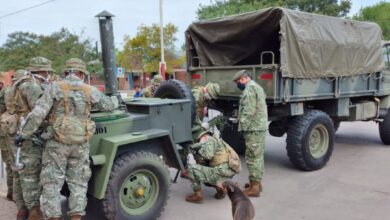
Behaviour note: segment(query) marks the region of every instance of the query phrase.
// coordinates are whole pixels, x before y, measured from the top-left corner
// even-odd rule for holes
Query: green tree
[[[123,50],[117,53],[117,60],[120,66],[125,67],[126,70],[142,70],[146,72],[158,72],[159,68],[161,44],[160,43],[160,29],[158,24],[152,24],[151,26],[141,25],[138,29],[136,36],[132,38],[126,35],[124,39],[125,44]],[[169,23],[164,28],[163,35],[164,33],[164,46],[165,60],[167,64],[167,72],[171,72],[175,68],[181,67],[183,64],[183,59],[178,58],[175,52],[175,44],[176,39],[175,35],[177,32],[177,27]]]
[[[27,32],[16,32],[9,34],[6,42],[0,49],[0,71],[6,71],[12,69],[26,68],[29,64],[29,60],[33,57],[38,56],[46,57],[52,61],[53,68],[56,70],[57,74],[61,73],[64,67],[65,61],[70,58],[76,57],[88,62],[97,58],[90,39],[83,39],[80,36],[70,32],[63,27],[60,31],[52,33],[51,35],[38,35]],[[100,70],[94,64],[93,68]]]
[[[381,28],[383,33],[384,39],[389,40],[390,40],[390,2],[380,2],[380,3],[370,6],[363,8],[362,8],[358,14],[353,16],[353,19],[358,20],[376,22]]]
[[[260,9],[270,7],[283,7],[309,12],[333,16],[340,16],[338,17],[346,16],[349,11],[351,7],[351,0],[340,0],[340,4],[338,0],[211,0],[210,5],[200,5],[197,11],[197,15],[199,20],[208,19],[225,16],[242,13],[259,10]]]

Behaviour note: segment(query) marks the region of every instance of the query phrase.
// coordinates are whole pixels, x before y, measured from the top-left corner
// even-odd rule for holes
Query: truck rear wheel
[[[326,165],[332,154],[334,143],[334,126],[331,118],[324,112],[317,110],[310,110],[303,115],[294,117],[291,121],[287,133],[287,140],[286,138],[288,156],[291,162],[297,167],[302,170],[311,171],[320,169]]]
[[[379,129],[380,137],[384,145],[390,145],[390,111],[388,111],[382,122],[379,122]]]
[[[182,82],[178,80],[171,79],[166,81],[165,81],[158,87],[154,93],[154,97],[162,98],[179,99],[190,99],[191,101],[191,123],[194,123],[196,114],[195,99],[189,87],[187,86]]]
[[[126,220],[124,219],[145,220],[156,219],[161,213],[168,199],[170,183],[170,175],[167,167],[161,159],[155,154],[149,152],[141,151],[134,153],[128,153],[121,156],[115,160],[109,180],[105,197],[103,200],[103,210],[107,219]]]

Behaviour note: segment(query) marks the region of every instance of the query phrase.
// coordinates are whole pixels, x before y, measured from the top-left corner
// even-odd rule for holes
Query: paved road
[[[334,153],[327,166],[320,171],[312,172],[304,172],[296,170],[290,163],[287,157],[285,149],[285,137],[281,138],[267,137],[267,142],[265,158],[266,173],[264,179],[264,192],[260,198],[252,199],[256,212],[256,219],[285,220],[311,219],[322,220],[336,219],[351,220],[379,220],[390,219],[390,177],[389,173],[390,161],[390,147],[382,145],[378,133],[377,125],[372,122],[357,122],[353,123],[342,123],[336,135],[336,141]],[[209,188],[205,188],[205,202],[200,205],[184,202],[185,195],[191,192],[189,185],[185,180],[180,180],[171,189],[170,199],[160,219],[165,220],[211,220],[222,220],[231,219],[230,202],[227,198],[219,202],[213,198],[214,191]],[[4,200],[0,200],[0,219],[13,219],[16,211],[12,204]],[[241,185],[246,181],[247,171],[246,166],[242,173],[233,179]],[[100,219],[90,214],[88,219]],[[4,191],[4,179],[1,185]]]

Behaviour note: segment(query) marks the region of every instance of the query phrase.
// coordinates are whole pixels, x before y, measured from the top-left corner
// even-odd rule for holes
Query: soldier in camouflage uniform
[[[40,198],[42,190],[40,183],[40,176],[42,164],[43,143],[40,137],[40,135],[43,129],[42,127],[34,134],[33,138],[22,143],[21,160],[25,165],[23,169],[19,171],[21,187],[25,204],[29,211],[29,220],[44,219],[40,207]],[[51,61],[43,57],[35,57],[30,60],[30,64],[27,69],[30,73],[14,82],[14,86],[16,87],[15,92],[16,112],[18,115],[19,119],[25,118],[34,107],[37,101],[42,95],[44,90],[49,84],[50,75],[54,72],[51,65]]]
[[[161,84],[163,80],[161,76],[162,75],[155,75],[151,81],[151,85],[142,90],[142,97],[153,97],[154,93],[159,85]]]
[[[204,116],[206,113],[205,114],[205,109],[207,106],[207,101],[212,99],[216,99],[220,92],[220,88],[218,84],[216,83],[209,83],[205,85],[207,86],[197,86],[192,89],[192,92],[196,101],[196,116],[195,125],[200,125],[203,121]]]
[[[14,141],[18,124],[19,117],[16,110],[16,104],[15,93],[17,82],[21,82],[19,80],[26,77],[29,73],[28,71],[20,69],[22,70],[17,70],[15,74],[12,79],[13,85],[6,88],[4,96],[4,100],[6,108],[6,112],[2,115],[1,120],[1,129],[5,135],[5,139],[6,145],[8,149],[11,154],[12,160],[12,164],[16,155],[16,147]],[[17,216],[17,220],[25,220],[28,216],[28,211],[22,192],[20,176],[18,170],[12,170],[13,182],[13,199],[18,209]]]
[[[266,97],[262,87],[252,80],[251,79],[249,73],[245,70],[241,70],[234,75],[233,80],[237,85],[238,89],[243,90],[240,100],[238,116],[238,131],[242,132],[244,137],[246,146],[245,157],[249,172],[249,183],[245,185],[245,195],[252,197],[259,197],[262,190],[261,180],[264,172],[264,159],[265,137],[267,126],[268,117],[267,114],[267,106],[265,101]]]
[[[81,60],[73,57],[66,62],[66,71],[68,74],[64,80],[52,83],[45,91],[43,95],[38,101],[35,107],[27,117],[24,125],[21,129],[21,136],[17,138],[16,142],[22,141],[31,137],[33,133],[37,130],[44,119],[48,116],[49,120],[49,125],[44,133],[51,137],[46,143],[43,155],[43,167],[41,175],[41,182],[43,187],[42,196],[42,207],[45,217],[52,220],[61,219],[62,214],[61,210],[60,191],[66,179],[70,191],[69,202],[69,214],[72,220],[80,220],[81,216],[85,215],[87,186],[91,173],[89,166],[89,140],[92,136],[95,130],[95,123],[91,120],[90,115],[91,108],[112,111],[117,107],[117,101],[115,104],[111,99],[100,92],[95,87],[85,84],[83,81],[88,74],[85,63]]]
[[[189,164],[188,170],[184,170],[181,175],[183,178],[187,178],[190,180],[192,189],[193,189],[194,193],[186,197],[186,202],[199,203],[203,202],[203,197],[201,189],[201,183],[212,185],[217,189],[217,193],[213,196],[217,199],[222,199],[225,197],[226,193],[222,186],[222,183],[232,178],[234,175],[239,173],[241,169],[241,165],[240,160],[236,152],[225,142],[217,136],[212,136],[211,131],[204,131],[199,136],[199,143],[192,145],[191,149],[194,153],[194,157],[197,163],[198,164]]]
[[[6,198],[11,201],[13,200],[12,193],[13,195],[13,177],[11,167],[11,165],[13,161],[13,155],[11,150],[9,150],[6,144],[5,136],[5,132],[1,131],[0,132],[0,147],[2,159],[6,166],[6,173],[7,193]],[[0,81],[0,117],[4,112],[5,114],[6,108],[4,99],[4,95],[6,88],[2,88],[4,87],[4,83]]]

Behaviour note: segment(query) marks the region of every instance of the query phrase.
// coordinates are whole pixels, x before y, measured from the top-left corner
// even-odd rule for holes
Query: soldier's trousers
[[[23,196],[26,206],[29,210],[36,206],[40,205],[40,198],[42,190],[40,183],[40,176],[42,165],[42,160],[43,146],[36,144],[31,141],[24,141],[21,150],[21,156],[20,161],[24,164],[24,168],[19,171],[20,180],[20,184],[22,189]]]
[[[234,176],[235,172],[229,168],[228,163],[224,163],[214,167],[210,167],[204,166],[197,164],[190,164],[188,168],[189,174],[189,179],[191,183],[191,186],[194,191],[197,191],[201,189],[201,183],[207,183],[214,186],[219,182],[223,183],[224,182],[230,179]]]
[[[257,181],[261,181],[264,171],[264,157],[265,139],[266,131],[244,131],[243,134],[245,141],[246,148],[245,153],[245,158],[248,169],[249,175],[249,180]]]
[[[5,163],[6,173],[6,177],[7,189],[8,193],[12,193],[13,191],[13,176],[11,166],[13,162],[13,156],[12,151],[8,149],[4,142],[4,145],[6,146],[2,146],[6,149],[1,150],[1,154],[3,162]]]
[[[23,198],[19,173],[18,171],[12,171],[13,181],[13,199],[18,209],[26,208],[25,202]],[[16,158],[16,147],[14,143],[14,137],[12,136],[6,136],[6,144],[8,149],[11,149],[13,159],[14,158]]]
[[[89,142],[79,145],[69,145],[60,143],[54,140],[47,141],[43,155],[43,167],[41,175],[41,180],[43,188],[42,195],[42,206],[43,212],[46,218],[50,218],[61,217],[62,213],[61,210],[60,191],[66,179],[70,191],[70,195],[68,199],[69,215],[85,215],[85,209],[87,204],[86,197],[88,182],[91,175],[89,164]]]

